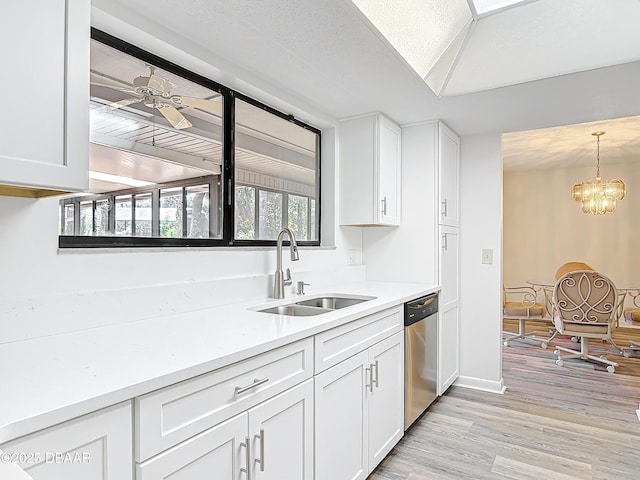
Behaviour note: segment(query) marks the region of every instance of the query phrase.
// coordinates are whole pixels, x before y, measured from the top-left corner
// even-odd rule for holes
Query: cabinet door
[[[404,332],[399,332],[369,348],[369,364],[371,379],[369,383],[368,396],[369,440],[368,444],[369,456],[368,463],[370,471],[380,463],[402,437],[404,433]]]
[[[313,480],[313,381],[311,379],[257,406],[249,411],[249,435],[251,439],[252,473],[251,478],[257,480]]]
[[[25,460],[19,464],[34,480],[132,480],[133,465],[132,450],[132,409],[130,401],[78,418],[2,445],[2,450],[10,454],[16,454],[18,460]]]
[[[438,334],[439,338],[438,347],[438,394],[442,395],[451,384],[457,379],[459,372],[459,290],[460,283],[459,266],[459,229],[454,227],[440,226],[440,282],[442,286],[440,297]]]
[[[250,453],[247,449],[247,444],[251,442],[247,435],[247,412],[236,416],[138,465],[136,480],[190,480],[199,479],[240,480],[246,478],[246,473],[240,470],[247,468],[247,462],[251,464]]]
[[[400,190],[401,182],[401,131],[399,127],[381,114],[373,114],[361,117],[348,119],[341,121],[339,142],[340,146],[340,224],[345,225],[396,225],[400,224],[401,200]]]
[[[459,226],[459,186],[460,152],[460,144],[458,136],[440,121],[438,130],[439,147],[438,151],[439,155],[440,199],[440,219],[439,223],[444,225]]]
[[[456,305],[444,311],[439,312],[439,332],[440,342],[438,350],[439,359],[438,364],[438,394],[441,395],[452,385],[459,375],[459,307]]]
[[[90,2],[83,0],[32,0],[27,2],[13,2],[0,20],[0,42],[3,46],[3,75],[0,75],[0,91],[4,92],[2,103],[5,113],[0,120],[0,184],[14,185],[59,190],[82,190],[88,187]],[[24,190],[0,187],[0,194],[12,194],[28,196]]]
[[[368,472],[367,455],[368,421],[366,412],[365,369],[368,365],[368,351],[363,351],[323,372],[315,377],[315,480],[356,480],[366,478]]]
[[[440,243],[439,282],[442,287],[439,299],[439,307],[441,311],[446,309],[453,304],[459,304],[459,287],[460,283],[459,274],[459,229],[455,227],[440,226]]]
[[[385,225],[399,225],[401,212],[401,151],[401,129],[385,117],[380,116],[378,120],[378,190],[378,208],[379,216],[378,223]]]

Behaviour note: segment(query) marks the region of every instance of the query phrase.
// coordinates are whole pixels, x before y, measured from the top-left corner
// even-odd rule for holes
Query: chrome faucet
[[[277,238],[277,268],[275,272],[273,298],[280,299],[284,298],[284,287],[292,284],[290,269],[287,267],[286,274],[286,279],[282,269],[282,250],[283,238],[285,234],[289,236],[290,242],[290,250],[291,260],[295,261],[299,260],[298,247],[293,232],[288,228],[283,228],[280,232]]]

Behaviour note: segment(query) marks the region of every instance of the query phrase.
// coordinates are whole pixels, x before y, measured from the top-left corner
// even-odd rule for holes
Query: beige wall
[[[574,183],[591,179],[595,176],[595,161],[593,167],[511,172],[504,172],[503,195],[503,280],[505,285],[511,286],[523,284],[527,280],[552,280],[558,266],[567,261],[583,261],[608,276],[620,287],[631,286],[640,286],[640,164],[613,165],[603,164],[600,171],[605,179],[619,178],[625,181],[627,188],[627,197],[619,202],[615,212],[596,216],[581,213],[579,204],[571,199],[571,188]]]

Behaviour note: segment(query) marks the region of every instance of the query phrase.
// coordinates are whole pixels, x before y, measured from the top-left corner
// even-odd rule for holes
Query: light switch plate
[[[482,252],[482,264],[492,264],[493,262],[493,249],[483,249]]]
[[[348,249],[347,254],[348,254],[347,263],[349,265],[355,265],[356,263],[356,250],[354,249]]]

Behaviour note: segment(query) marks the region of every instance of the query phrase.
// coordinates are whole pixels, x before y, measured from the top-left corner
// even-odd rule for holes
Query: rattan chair
[[[537,295],[535,290],[529,286],[524,286],[520,287],[503,287],[503,319],[514,319],[519,321],[518,333],[503,331],[504,346],[509,346],[509,342],[514,340],[532,338],[530,339],[539,340],[534,332],[527,334],[525,332],[525,322],[528,320],[542,320],[548,318],[545,305],[537,302]]]
[[[589,339],[594,338],[604,340],[612,344],[616,349],[621,350],[613,343],[612,334],[616,327],[616,313],[618,302],[618,296],[616,288],[612,281],[602,274],[589,270],[580,270],[567,273],[556,282],[553,292],[554,312],[554,323],[557,330],[560,334],[578,337],[581,345],[580,351],[558,346],[554,352],[557,357],[556,364],[563,367],[564,360],[571,358],[587,359],[602,363],[607,365],[607,371],[613,373],[618,364],[607,359],[605,355],[596,356],[589,353]],[[566,351],[568,355],[561,354]]]

